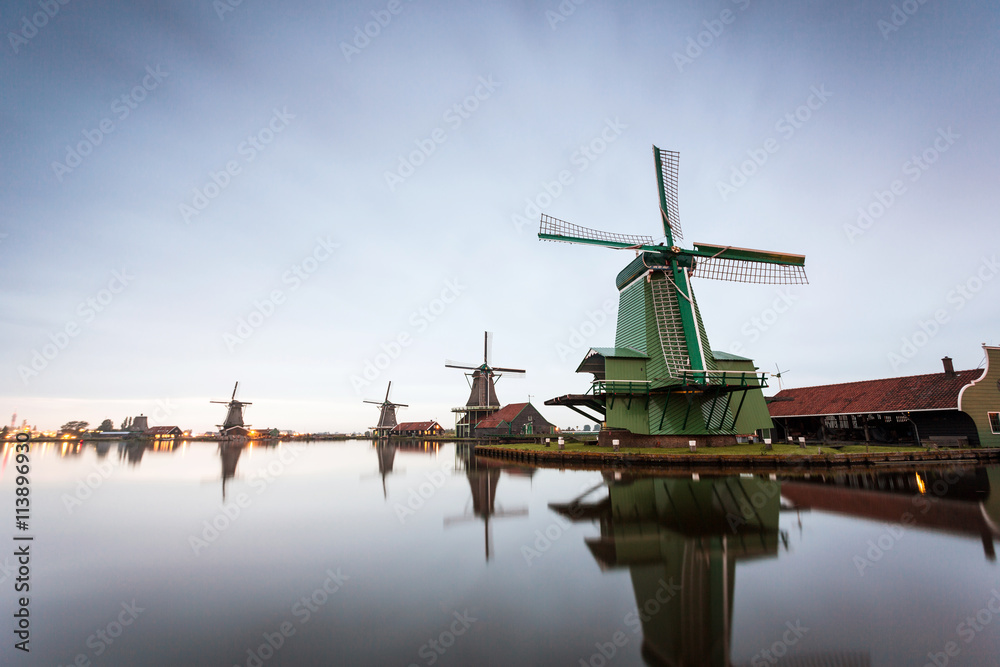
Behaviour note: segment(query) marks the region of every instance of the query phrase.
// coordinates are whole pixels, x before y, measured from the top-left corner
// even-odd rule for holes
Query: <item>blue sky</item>
[[[587,347],[614,343],[615,275],[632,257],[626,252],[537,241],[539,211],[591,228],[661,236],[651,144],[681,152],[680,209],[686,244],[701,241],[806,254],[810,284],[791,289],[700,280],[695,286],[712,346],[753,357],[763,369],[787,368],[786,387],[938,371],[942,355],[969,369],[982,362],[981,343],[1000,343],[996,313],[1000,146],[997,127],[1000,12],[992,2],[653,2],[443,3],[414,1],[337,4],[302,2],[137,2],[121,7],[35,2],[9,2],[0,18],[5,37],[0,58],[3,192],[0,202],[0,412],[51,429],[66,421],[155,413],[157,422],[207,430],[224,415],[207,400],[226,398],[237,379],[253,425],[321,431],[365,429],[378,415],[360,399],[381,397],[392,379],[394,400],[411,405],[400,417],[453,423],[450,407],[464,403],[469,392],[461,374],[442,363],[479,360],[483,330],[495,331],[494,362],[528,369],[525,378],[500,380],[500,401],[542,400],[586,388],[587,377],[572,373]],[[583,423],[568,409],[542,409],[559,426]]]

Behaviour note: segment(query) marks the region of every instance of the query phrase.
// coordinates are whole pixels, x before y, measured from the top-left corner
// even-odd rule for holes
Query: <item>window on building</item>
[[[1000,434],[1000,412],[989,412],[988,415],[990,424],[991,432],[994,434]]]

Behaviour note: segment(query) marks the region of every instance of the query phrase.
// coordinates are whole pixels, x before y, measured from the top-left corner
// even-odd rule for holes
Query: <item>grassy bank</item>
[[[685,456],[720,456],[731,455],[742,456],[755,455],[768,456],[845,454],[852,453],[902,453],[931,451],[927,448],[914,446],[902,447],[851,445],[834,448],[829,446],[807,446],[803,448],[795,444],[773,444],[771,450],[765,451],[763,445],[758,443],[719,447],[702,447],[693,452],[686,448],[657,448],[653,447],[637,448],[621,447],[619,453],[654,455]],[[612,447],[572,441],[565,444],[563,452],[598,453],[615,454]],[[542,444],[531,444],[501,445],[504,449],[535,452],[560,452],[558,445],[553,443],[549,446]]]

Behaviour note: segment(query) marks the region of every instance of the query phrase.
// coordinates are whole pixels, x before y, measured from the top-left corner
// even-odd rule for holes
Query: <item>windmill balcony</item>
[[[685,370],[680,373],[683,384],[724,384],[741,387],[767,388],[767,372],[727,371],[722,370],[708,371],[699,371]]]
[[[735,390],[741,388],[767,388],[767,373],[758,373],[743,371],[692,371],[686,370],[667,387],[681,385],[685,386],[724,385]],[[585,395],[601,395],[634,396],[647,395],[651,393],[662,393],[658,390],[670,391],[661,382],[654,387],[652,381],[622,381],[594,380]]]
[[[603,394],[620,395],[649,395],[651,388],[651,382],[647,381],[618,381],[594,380],[587,394],[599,395]]]

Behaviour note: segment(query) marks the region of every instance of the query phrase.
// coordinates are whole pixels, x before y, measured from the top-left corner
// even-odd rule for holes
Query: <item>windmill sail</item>
[[[804,266],[805,259],[803,255],[765,251],[701,243],[694,243],[697,257],[692,276],[697,277],[736,282],[764,284],[808,284]]]
[[[647,236],[622,234],[591,229],[577,225],[547,215],[542,213],[539,236],[543,240],[595,245],[623,249],[637,249],[643,246],[653,246],[654,241],[652,237]]]
[[[678,189],[679,153],[672,151],[664,151],[654,146],[653,150],[658,174],[658,184],[661,213],[665,233],[671,242],[669,246],[683,237],[678,209]]]

